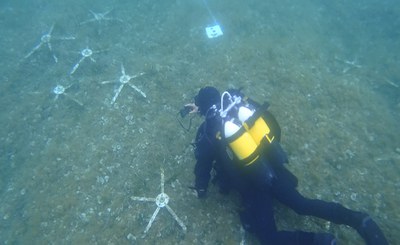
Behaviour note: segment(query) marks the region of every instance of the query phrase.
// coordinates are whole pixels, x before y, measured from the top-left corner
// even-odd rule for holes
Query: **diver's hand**
[[[198,198],[200,199],[204,199],[206,197],[207,191],[206,189],[198,188],[191,186],[189,186],[189,188],[195,191],[197,195]]]
[[[193,103],[188,103],[190,104],[186,104],[185,107],[189,107],[190,109],[189,113],[192,114],[192,113],[196,113],[200,110],[198,110],[198,106],[197,106]]]

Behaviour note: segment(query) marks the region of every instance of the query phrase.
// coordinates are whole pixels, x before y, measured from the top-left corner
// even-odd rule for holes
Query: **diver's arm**
[[[199,129],[197,134],[195,146],[196,146],[195,151],[196,163],[194,171],[195,177],[195,188],[197,192],[199,198],[205,197],[205,196],[211,176],[211,170],[213,166],[213,163],[215,159],[215,152],[210,141],[207,136],[203,135],[204,131],[205,124],[202,124]]]
[[[213,163],[212,159],[208,159],[203,157],[199,158],[198,157],[196,164],[194,172],[195,174],[195,188],[197,192],[198,197],[201,198],[205,197],[210,179],[211,177],[210,173],[212,168],[212,163]]]

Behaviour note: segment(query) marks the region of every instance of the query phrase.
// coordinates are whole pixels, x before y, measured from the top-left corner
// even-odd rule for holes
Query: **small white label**
[[[219,25],[215,25],[215,26],[206,27],[205,30],[206,28],[206,33],[208,37],[208,38],[212,39],[210,38],[215,38],[223,35],[223,33],[220,26]]]

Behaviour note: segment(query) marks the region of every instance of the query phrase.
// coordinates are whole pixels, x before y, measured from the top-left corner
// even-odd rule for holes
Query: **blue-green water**
[[[177,111],[195,95],[199,88],[210,84],[220,88],[244,87],[244,92],[256,100],[269,102],[283,129],[283,144],[290,157],[290,168],[300,179],[299,191],[310,197],[337,201],[352,209],[367,211],[381,226],[391,244],[400,243],[399,227],[400,123],[400,3],[394,0],[340,1],[259,1],[207,1],[211,13],[223,28],[224,36],[208,40],[204,28],[214,22],[202,0],[150,1],[21,1],[2,0],[0,8],[0,244],[239,244],[242,239],[237,211],[238,201],[234,195],[221,196],[212,185],[207,200],[198,200],[189,188],[193,182],[194,157],[190,145],[196,130],[185,134],[175,119]],[[341,244],[364,244],[354,229],[299,215],[278,204],[276,217],[280,228],[330,232],[335,234]],[[132,201],[131,197],[156,197],[160,192],[160,168],[165,172],[165,191],[170,197],[169,205],[188,228],[185,233],[166,208],[161,208],[145,237],[143,233],[156,207],[155,202]],[[126,75],[144,74],[129,81],[145,94],[146,98],[126,83],[113,104],[112,100],[119,86],[122,63]],[[94,53],[80,62],[84,48],[88,48]],[[59,84],[66,89],[64,94],[56,95],[53,90]],[[257,244],[257,239],[246,233],[246,244]],[[45,36],[51,29],[50,50]],[[195,128],[202,120],[197,117],[193,123]]]

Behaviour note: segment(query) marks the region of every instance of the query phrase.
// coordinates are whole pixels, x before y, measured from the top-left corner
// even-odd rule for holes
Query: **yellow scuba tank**
[[[241,106],[238,110],[238,117],[241,122],[242,122],[243,126],[251,136],[258,146],[259,145],[260,145],[263,138],[265,137],[269,142],[270,143],[273,141],[274,137],[269,135],[271,131],[269,127],[265,121],[259,113],[256,113],[248,108],[244,106]]]
[[[221,109],[219,110],[221,118],[224,120],[223,127],[224,135],[230,149],[240,161],[245,165],[249,165],[259,158],[259,149],[264,138],[266,138],[270,144],[275,139],[269,127],[260,112],[250,109],[242,100],[241,96],[232,96],[229,92],[225,91],[221,97]],[[233,109],[235,116],[228,120],[228,113],[232,112]],[[224,106],[224,97],[227,96],[227,106]]]
[[[243,127],[236,124],[232,121],[226,121],[224,124],[224,136],[227,141],[230,148],[239,160],[244,162],[248,165],[254,162],[258,157],[257,151],[257,146],[258,146],[251,136]]]

